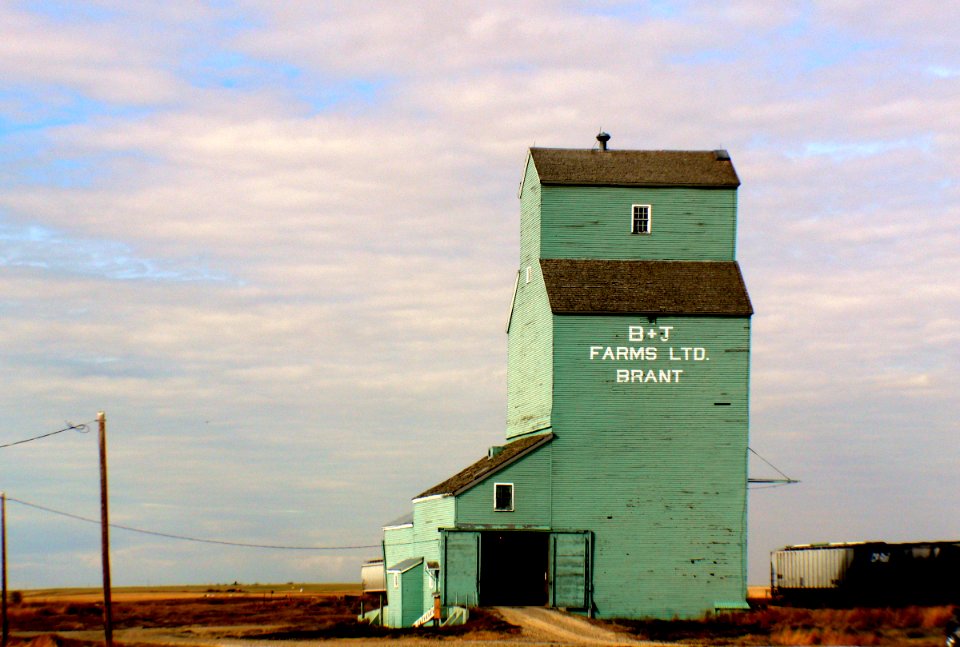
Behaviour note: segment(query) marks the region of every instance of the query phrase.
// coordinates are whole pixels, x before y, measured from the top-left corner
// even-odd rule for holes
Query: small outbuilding
[[[423,613],[423,558],[409,558],[399,562],[392,566],[387,568],[387,589],[389,601],[387,619],[387,624],[394,627],[411,626]]]

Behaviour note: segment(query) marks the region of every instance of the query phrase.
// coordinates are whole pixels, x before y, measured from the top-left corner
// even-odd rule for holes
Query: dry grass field
[[[384,643],[398,646],[428,644],[444,641],[509,645],[543,644],[543,636],[506,622],[495,610],[477,611],[465,627],[389,630],[355,622],[362,605],[367,609],[376,605],[376,598],[362,598],[352,585],[317,585],[313,584],[116,589],[114,596],[115,643],[129,647],[155,645],[291,644],[322,643],[326,645]],[[624,640],[743,646],[776,645],[838,645],[942,647],[944,626],[952,612],[951,607],[909,607],[898,609],[799,609],[771,606],[747,612],[716,616],[698,621],[624,621],[602,624],[623,633]],[[24,592],[14,597],[9,616],[14,647],[33,642],[38,647],[81,647],[102,642],[102,608],[98,591],[74,589]]]
[[[908,607],[893,609],[810,609],[770,606],[741,613],[721,615],[697,621],[622,621],[632,634],[652,641],[706,643],[717,645],[834,645],[944,647],[944,628],[952,613],[952,607]]]
[[[122,588],[113,591],[114,643],[128,647],[152,645],[211,645],[231,641],[284,642],[323,641],[327,644],[342,639],[360,639],[364,643],[387,640],[396,645],[427,635],[433,643],[438,638],[456,638],[469,635],[488,639],[510,635],[515,629],[492,614],[477,612],[470,625],[436,630],[391,630],[356,622],[362,608],[368,610],[378,605],[376,597],[360,595],[356,585],[317,584],[256,585],[235,585],[226,586]],[[102,643],[103,620],[102,593],[92,589],[30,590],[14,596],[9,608],[11,647],[33,643],[47,647],[78,647]]]

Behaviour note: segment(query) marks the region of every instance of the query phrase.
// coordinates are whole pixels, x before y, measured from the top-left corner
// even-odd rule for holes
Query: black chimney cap
[[[599,134],[596,137],[596,138],[600,145],[600,150],[607,150],[607,142],[612,138],[609,134],[601,130]]]

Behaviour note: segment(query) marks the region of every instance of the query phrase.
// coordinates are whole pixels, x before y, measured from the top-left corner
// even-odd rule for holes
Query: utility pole
[[[99,426],[99,451],[101,502],[101,536],[103,579],[103,612],[105,643],[105,647],[113,647],[113,629],[109,545],[108,490],[106,443],[106,419],[104,411],[96,413]]]
[[[0,492],[0,553],[2,553],[2,604],[2,612],[2,647],[7,647],[9,632],[7,598],[7,559],[6,536],[6,497],[5,492]]]

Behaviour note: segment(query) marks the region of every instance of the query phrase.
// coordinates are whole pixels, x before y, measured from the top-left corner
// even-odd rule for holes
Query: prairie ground
[[[281,585],[236,585],[118,589],[113,592],[114,643],[131,647],[154,645],[207,645],[295,647],[385,643],[396,647],[454,641],[463,644],[531,645],[536,644],[632,644],[646,642],[755,647],[762,645],[837,645],[942,647],[943,628],[952,613],[952,607],[909,607],[894,609],[802,609],[768,606],[746,612],[714,616],[699,621],[664,620],[595,622],[594,632],[585,623],[542,614],[518,614],[506,609],[473,610],[470,623],[461,627],[390,630],[355,622],[360,610],[375,608],[379,601],[373,596],[361,596],[354,585],[287,584]],[[93,589],[26,591],[10,596],[9,621],[13,647],[33,642],[36,647],[77,647],[103,643],[102,595]],[[558,627],[557,633],[550,633],[551,622]]]

